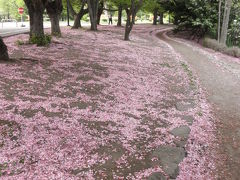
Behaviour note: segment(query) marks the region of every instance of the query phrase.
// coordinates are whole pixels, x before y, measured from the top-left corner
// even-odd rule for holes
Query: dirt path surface
[[[170,38],[164,33],[159,33],[158,36],[170,45],[188,62],[191,67],[197,74],[201,83],[208,93],[208,100],[214,107],[215,117],[218,119],[217,124],[217,128],[219,147],[219,152],[222,156],[219,168],[220,179],[227,179],[238,180],[240,176],[240,102],[240,59],[229,57],[201,47],[193,43],[183,40],[175,38]]]
[[[20,35],[4,39],[9,49],[9,53],[12,58],[23,58],[16,63],[0,64],[0,179],[59,179],[140,179],[173,179],[177,178],[182,180],[191,179],[214,179],[213,173],[216,169],[214,162],[214,141],[215,143],[213,117],[203,92],[185,62],[177,56],[167,44],[156,38],[155,34],[159,31],[160,26],[142,25],[134,28],[130,42],[123,41],[124,28],[119,28],[111,26],[100,26],[98,32],[92,32],[84,29],[78,30],[62,29],[63,38],[54,39],[49,47],[38,47],[28,44],[16,45],[17,40],[27,41],[29,35]]]

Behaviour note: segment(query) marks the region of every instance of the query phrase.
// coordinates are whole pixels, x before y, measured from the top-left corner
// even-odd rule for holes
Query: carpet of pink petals
[[[7,179],[145,179],[155,172],[164,172],[152,153],[157,147],[164,145],[175,146],[180,139],[170,134],[171,130],[182,125],[189,125],[181,116],[192,116],[195,120],[191,127],[191,132],[185,148],[188,154],[180,164],[180,173],[178,179],[215,179],[211,172],[215,172],[214,153],[215,142],[213,118],[203,92],[195,79],[195,88],[192,88],[190,77],[181,64],[183,60],[166,44],[156,38],[154,34],[160,28],[147,25],[136,26],[131,36],[131,41],[123,41],[123,28],[100,26],[98,32],[93,32],[86,30],[73,30],[66,28],[62,29],[62,38],[54,38],[52,43],[47,47],[39,47],[27,44],[19,46],[15,44],[17,40],[27,41],[29,35],[19,35],[11,37],[5,39],[11,58],[23,58],[16,63],[0,64],[0,179]],[[188,102],[189,100],[194,101],[195,106],[189,110],[183,111],[176,110],[176,102]]]

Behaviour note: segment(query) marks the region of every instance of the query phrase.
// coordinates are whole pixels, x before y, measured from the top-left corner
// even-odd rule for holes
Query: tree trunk
[[[126,25],[125,29],[125,33],[124,40],[126,41],[130,40],[129,37],[131,31],[130,24],[128,21],[128,19]],[[129,17],[128,16],[128,18],[129,18]]]
[[[125,28],[125,33],[124,40],[126,41],[130,40],[129,36],[133,26],[133,18],[136,18],[134,17],[133,16],[131,12],[131,10],[126,9],[127,19],[126,25]]]
[[[72,29],[79,29],[77,28],[81,27],[81,20],[84,15],[88,13],[88,9],[83,9],[84,5],[83,5],[80,11],[75,17],[74,25],[73,25]]]
[[[59,22],[59,15],[58,14],[54,14],[49,16],[51,21],[51,34],[54,36],[61,36],[61,32]]]
[[[124,40],[128,41],[129,39],[130,41],[129,36],[135,22],[135,19],[137,12],[140,8],[142,4],[143,0],[139,0],[137,5],[135,1],[136,0],[131,0],[131,5],[130,9],[126,8],[127,20],[125,30]]]
[[[30,31],[29,35],[30,33],[30,39],[32,37],[33,33],[34,19],[34,8],[33,3],[29,0],[24,0],[25,3],[27,7],[30,20]]]
[[[102,12],[101,14],[98,10],[97,23],[97,25],[100,25],[100,23]]]
[[[80,13],[79,13],[75,16],[74,21],[74,26],[73,24],[72,29],[77,29],[81,27],[81,19],[82,17]]]
[[[121,26],[122,24],[122,7],[121,4],[118,8],[118,21],[117,26]]]
[[[30,39],[32,36],[41,37],[44,35],[43,22],[43,14],[46,4],[47,1],[45,0],[40,1],[24,0],[25,3],[28,9],[30,20]]]
[[[29,11],[30,25],[30,37],[32,37],[33,33],[34,20],[33,16],[34,18],[33,13],[31,10],[27,10]]]
[[[157,25],[157,19],[158,13],[158,9],[154,9],[154,11],[153,16],[154,14],[153,21],[153,25]]]
[[[161,12],[159,18],[160,16],[159,22],[162,26],[164,24],[163,20],[163,16],[164,16],[163,12]]]
[[[41,12],[38,11],[34,11],[33,14],[33,22],[32,33],[31,35],[38,37],[42,37],[44,34],[43,19],[43,12],[39,11]]]
[[[84,8],[86,1],[82,1],[82,5],[80,10],[79,13],[74,16],[75,18],[74,17],[75,21],[74,19],[74,24],[72,28],[73,29],[77,29],[81,27],[81,20],[84,15],[88,13],[88,9],[84,9]]]
[[[132,24],[135,25],[135,16],[132,20]]]
[[[130,24],[126,24],[125,31],[124,39],[125,41],[129,41],[130,40],[129,36],[131,31]]]
[[[87,0],[89,12],[89,14],[91,25],[91,30],[93,31],[97,31],[97,22],[98,6],[99,0]]]
[[[74,10],[70,1],[68,0],[67,1],[69,7],[69,11],[74,18],[77,14]]]
[[[98,14],[97,19],[97,24],[100,25],[101,16],[103,12],[104,8],[104,3],[102,0],[99,4],[98,11],[97,16]]]
[[[220,44],[221,27],[221,10],[222,4],[222,0],[219,0],[219,6],[218,19],[218,41]]]
[[[47,1],[46,9],[51,21],[51,34],[54,36],[60,36],[61,34],[61,32],[59,24],[59,18],[63,9],[62,2],[62,0],[56,0],[52,1]]]
[[[1,60],[4,61],[10,60],[9,59],[7,47],[3,41],[1,37],[0,38],[0,62]]]
[[[225,6],[223,20],[222,29],[221,34],[220,43],[225,45],[226,44],[227,36],[228,29],[229,19],[231,8],[232,4],[232,0],[226,0],[225,2]]]

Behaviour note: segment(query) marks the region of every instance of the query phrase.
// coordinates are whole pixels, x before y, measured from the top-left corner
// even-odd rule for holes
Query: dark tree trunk
[[[77,14],[74,10],[70,1],[71,0],[67,0],[67,2],[69,6],[69,11],[72,16],[75,17]]]
[[[28,9],[30,20],[30,39],[32,36],[41,37],[44,35],[43,22],[43,14],[46,4],[47,0],[40,0],[36,1],[30,0],[24,0],[25,3]]]
[[[33,14],[32,10],[28,9],[30,21],[30,37],[32,37],[33,33],[34,19],[33,17],[35,16],[33,16],[34,12]]]
[[[222,26],[221,30],[220,43],[226,45],[227,36],[228,32],[229,20],[231,9],[233,1],[231,0],[226,0],[225,3],[224,13],[223,15]]]
[[[88,13],[88,9],[84,9],[83,10],[84,6],[83,4],[82,7],[80,11],[75,17],[74,24],[72,28],[73,29],[77,29],[81,27],[81,20],[84,15]]]
[[[133,26],[133,19],[135,18],[134,14],[132,14],[131,10],[127,9],[126,8],[127,20],[125,28],[125,33],[124,40],[128,41],[129,39],[130,41],[129,36]]]
[[[93,31],[97,31],[97,22],[98,8],[99,0],[87,0],[89,12],[89,14],[91,25],[91,30]]]
[[[81,19],[82,17],[80,13],[78,13],[74,18],[74,23],[72,27],[72,29],[77,29],[81,27]]]
[[[154,11],[153,16],[154,14],[153,19],[153,25],[157,25],[157,19],[158,13],[158,9],[154,9]]]
[[[50,16],[51,15],[49,15],[51,22],[51,35],[56,36],[61,36],[61,32],[59,23],[59,19],[60,19],[58,14],[54,14]]]
[[[125,41],[129,41],[130,40],[129,37],[130,33],[132,29],[132,24],[134,23],[127,22],[130,20],[127,20],[126,27],[125,28],[125,32],[124,39]]]
[[[159,22],[161,25],[164,24],[163,19],[163,13],[161,11],[160,16]]]
[[[103,0],[101,1],[100,1],[98,9],[97,23],[99,26],[100,24],[101,16],[103,12],[104,8],[104,4]]]
[[[8,52],[7,47],[3,41],[1,37],[0,38],[0,61],[5,61],[9,60]]]
[[[85,3],[86,5],[86,0],[82,0],[81,3],[81,8],[79,12],[77,13],[75,12],[72,6],[72,5],[69,0],[67,0],[69,4],[69,9],[71,14],[74,18],[74,24],[72,28],[73,29],[77,29],[81,27],[81,20],[84,15],[88,13],[88,9],[84,9]]]
[[[54,36],[60,36],[61,34],[60,26],[59,23],[59,19],[61,18],[59,18],[63,9],[62,2],[62,0],[56,0],[54,1],[48,1],[47,6],[46,4],[47,14],[49,15],[51,22],[51,34]]]
[[[135,19],[136,15],[132,20],[133,25],[135,25]]]
[[[39,37],[43,36],[44,34],[43,19],[43,12],[34,11],[33,14],[33,24],[32,31],[32,35]]]
[[[122,24],[122,7],[121,4],[118,8],[118,21],[117,26],[121,26]]]
[[[135,1],[136,0],[131,0],[131,5],[129,9],[128,8],[124,9],[126,10],[127,18],[127,20],[125,30],[124,40],[128,41],[129,39],[130,41],[129,36],[134,24],[135,24],[135,19],[137,11],[139,10],[142,4],[143,0],[139,0],[137,4]]]

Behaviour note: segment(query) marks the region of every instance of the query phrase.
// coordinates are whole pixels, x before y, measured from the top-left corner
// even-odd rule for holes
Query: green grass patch
[[[167,63],[161,63],[163,64],[159,64],[163,67],[171,68],[171,66]]]
[[[25,44],[23,40],[17,40],[16,43],[18,46],[24,45]]]
[[[45,36],[44,34],[39,36],[33,35],[31,36],[29,40],[30,44],[37,44],[37,46],[46,46],[50,44],[52,39],[52,38],[51,36],[47,34]]]
[[[186,73],[187,73],[190,79],[190,85],[193,86],[195,85],[194,80],[193,74],[191,70],[189,69],[188,65],[183,62],[182,61],[181,65]]]

